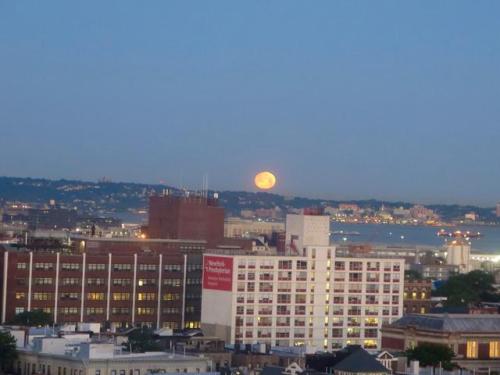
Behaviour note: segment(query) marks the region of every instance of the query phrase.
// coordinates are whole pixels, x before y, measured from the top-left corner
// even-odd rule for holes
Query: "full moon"
[[[268,190],[274,187],[276,183],[276,177],[272,173],[267,171],[263,171],[263,172],[258,173],[255,177],[254,181],[257,188],[264,190]]]

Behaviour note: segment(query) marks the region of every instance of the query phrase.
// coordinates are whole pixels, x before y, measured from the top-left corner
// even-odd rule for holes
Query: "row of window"
[[[34,292],[32,295],[34,301],[42,301],[53,300],[54,293],[46,292]],[[64,292],[60,293],[60,300],[79,300],[81,295],[80,293],[74,292]],[[105,301],[106,293],[96,292],[89,292],[87,295],[87,300],[94,301]],[[132,294],[124,292],[120,292],[118,293],[112,293],[111,296],[112,300],[117,301],[129,301]],[[137,301],[152,301],[156,300],[157,293],[137,293]],[[180,300],[181,295],[178,293],[167,293],[163,294],[163,301],[169,301]],[[16,300],[22,300],[26,299],[26,293],[22,292],[17,292],[15,295]]]
[[[32,263],[35,270],[43,270],[45,271],[54,269],[54,263],[41,262]],[[61,270],[74,271],[80,270],[82,265],[81,263],[61,263]],[[133,267],[133,264],[125,263],[127,264],[112,264],[112,271],[131,271]],[[88,271],[105,271],[107,268],[107,264],[98,264],[90,263],[86,266]],[[138,271],[149,271],[153,272],[158,270],[158,265],[154,264],[138,264]],[[175,272],[181,272],[183,266],[178,264],[169,264],[164,266],[164,271]],[[28,269],[28,263],[21,262],[17,264],[17,270],[24,270]],[[198,265],[188,265],[188,269],[191,271],[202,269],[202,265],[196,264]]]
[[[80,309],[76,307],[62,307],[58,310],[61,315],[75,315],[80,313]],[[105,315],[105,309],[101,307],[89,307],[85,310],[87,315]],[[130,315],[130,308],[122,307],[117,308],[111,308],[111,315]],[[156,309],[148,307],[138,307],[136,311],[138,315],[146,315],[155,314]],[[180,309],[178,308],[162,308],[162,314],[180,314]],[[22,313],[26,311],[25,307],[15,307],[15,313],[18,314]],[[54,311],[50,308],[41,309],[46,313],[50,314]]]
[[[61,278],[60,284],[64,286],[72,286],[81,285],[81,279],[72,277],[70,278]],[[132,279],[126,278],[116,278],[112,279],[112,286],[130,286],[132,283]],[[182,284],[182,279],[178,278],[168,278],[163,280],[163,285],[167,286],[180,287]],[[53,285],[55,282],[53,278],[33,278],[33,285]],[[157,279],[137,279],[137,286],[157,286]],[[87,278],[87,285],[106,285],[107,278]],[[201,279],[197,278],[189,278],[185,281],[187,285],[197,285],[201,284]],[[28,279],[22,278],[18,278],[16,281],[17,285],[28,285]]]

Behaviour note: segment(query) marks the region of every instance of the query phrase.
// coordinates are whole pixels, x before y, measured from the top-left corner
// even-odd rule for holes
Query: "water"
[[[359,232],[360,235],[332,235],[334,243],[344,242],[342,238],[346,238],[346,242],[367,243],[402,244],[417,245],[442,246],[445,242],[445,238],[437,236],[437,232],[442,228],[448,231],[462,230],[463,231],[480,232],[483,236],[476,239],[471,239],[472,249],[481,252],[500,253],[500,226],[472,226],[444,227],[418,226],[411,226],[388,224],[349,224],[332,222],[330,231]]]

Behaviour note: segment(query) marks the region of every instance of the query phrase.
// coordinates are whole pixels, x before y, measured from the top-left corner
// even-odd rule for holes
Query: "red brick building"
[[[149,202],[149,213],[148,238],[206,240],[209,247],[223,243],[224,238],[224,209],[218,206],[218,200],[215,198],[209,198],[201,196],[185,196],[164,195],[160,196],[151,196]]]
[[[132,325],[149,325],[154,327],[195,328],[199,326],[201,303],[201,257],[205,247],[205,241],[173,240],[126,240],[82,239],[75,240],[75,250],[69,253],[5,249],[1,249],[0,266],[3,271],[1,282],[2,302],[2,322],[9,321],[19,312],[41,309],[51,314],[56,323],[81,322],[106,322],[111,327],[126,327]]]
[[[432,284],[432,280],[417,280],[405,278],[404,285],[404,298],[403,302],[404,306],[403,308],[405,314],[414,313],[420,314],[424,314],[429,313],[432,306],[431,298]]]
[[[412,314],[404,316],[398,320],[382,327],[382,349],[389,350],[402,351],[416,346],[420,343],[436,343],[450,346],[456,352],[454,362],[461,367],[472,370],[476,373],[489,373],[493,371],[500,372],[500,315],[442,314],[429,314],[425,315]]]

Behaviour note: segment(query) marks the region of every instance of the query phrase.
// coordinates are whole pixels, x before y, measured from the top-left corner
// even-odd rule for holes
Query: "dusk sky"
[[[493,205],[500,197],[500,1],[166,1],[0,1],[0,175],[95,180],[103,176],[119,181],[158,183],[198,188],[207,173],[210,189],[253,190],[252,178],[259,170],[272,170],[278,177],[275,193],[339,199],[379,199]]]

